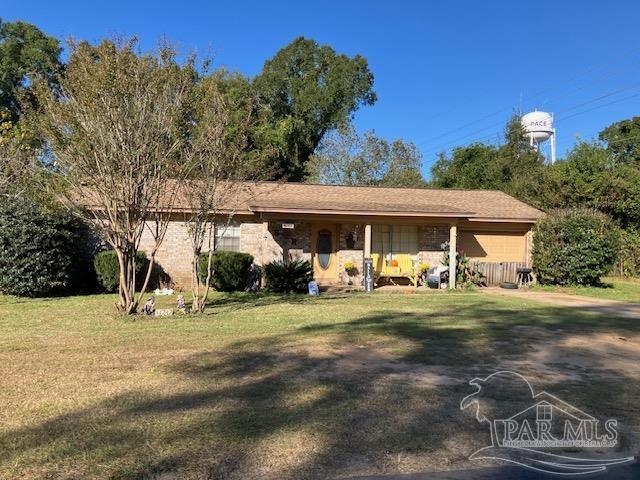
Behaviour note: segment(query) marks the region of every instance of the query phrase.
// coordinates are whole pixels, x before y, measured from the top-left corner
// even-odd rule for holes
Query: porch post
[[[371,258],[371,245],[372,229],[371,224],[366,224],[365,226],[364,233],[365,237],[364,238],[364,258]]]
[[[457,225],[452,223],[450,227],[449,252],[449,288],[452,289],[456,288],[456,271],[457,267],[456,263],[457,249]]]
[[[262,237],[260,240],[260,249],[259,247],[260,254],[260,258],[259,265],[263,266],[271,260],[266,258],[267,254],[267,244],[269,232],[269,222],[264,220],[262,222]],[[266,283],[264,275],[260,275],[260,288],[266,288]]]

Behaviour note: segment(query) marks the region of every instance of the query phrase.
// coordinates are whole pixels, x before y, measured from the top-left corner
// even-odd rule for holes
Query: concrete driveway
[[[513,290],[494,287],[480,289],[479,291],[488,294],[517,297],[541,302],[556,306],[569,307],[578,309],[582,311],[591,311],[595,313],[640,319],[640,303],[635,303],[612,300],[601,299],[590,297],[554,292],[549,292],[522,290]]]

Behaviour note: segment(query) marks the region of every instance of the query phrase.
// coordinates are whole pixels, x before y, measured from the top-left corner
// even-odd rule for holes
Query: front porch
[[[422,266],[439,266],[444,256],[444,249],[449,250],[452,261],[448,268],[455,273],[455,263],[457,243],[457,224],[429,223],[420,224],[403,222],[389,223],[358,223],[346,221],[308,221],[288,219],[272,219],[264,223],[266,249],[271,251],[273,259],[291,260],[298,259],[312,262],[315,280],[322,286],[343,285],[358,287],[363,285],[364,258],[372,258],[377,286],[388,284],[409,284],[417,287]],[[449,286],[455,289],[455,279]]]

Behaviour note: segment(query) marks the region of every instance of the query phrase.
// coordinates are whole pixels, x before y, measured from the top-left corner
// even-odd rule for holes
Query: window
[[[552,409],[551,405],[547,404],[542,404],[537,406],[537,420],[540,421],[551,421],[552,419]]]
[[[416,254],[418,250],[418,237],[417,226],[409,225],[397,225],[392,227],[392,253]]]
[[[240,251],[240,223],[231,223],[227,225],[226,223],[218,223],[215,228],[215,250],[220,251]]]
[[[372,232],[372,252],[384,255],[405,254],[416,255],[418,252],[418,227],[414,225],[373,225]]]
[[[333,250],[332,241],[332,232],[325,230],[321,230],[323,231],[318,232],[317,243],[317,248],[316,246],[318,263],[321,268],[325,270],[328,268],[331,260],[331,255]]]

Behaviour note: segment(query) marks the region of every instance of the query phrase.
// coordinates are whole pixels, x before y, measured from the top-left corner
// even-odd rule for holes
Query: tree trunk
[[[132,305],[129,313],[135,313],[147,289],[150,278],[152,274],[155,258],[156,251],[155,248],[149,259],[149,262],[144,282],[142,286],[138,296],[135,301]],[[134,264],[134,293],[135,291],[135,262]]]
[[[120,269],[119,276],[119,298],[117,307],[120,312],[129,313],[129,307],[132,302],[129,286],[130,280],[130,256],[127,248],[123,249],[118,246],[115,249],[119,264]]]
[[[191,306],[192,311],[199,311],[199,289],[200,285],[199,272],[199,259],[200,253],[198,249],[194,249],[192,259],[192,308]]]

